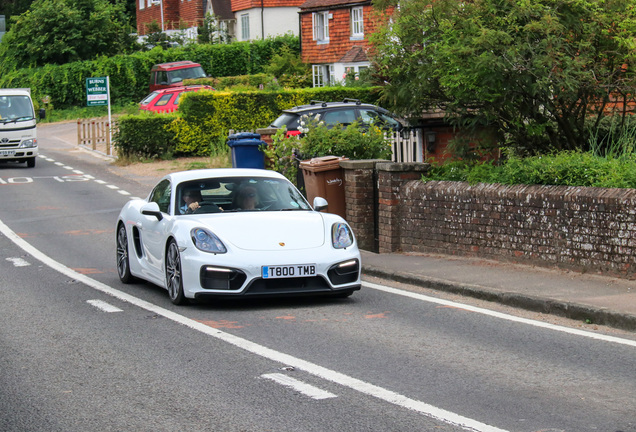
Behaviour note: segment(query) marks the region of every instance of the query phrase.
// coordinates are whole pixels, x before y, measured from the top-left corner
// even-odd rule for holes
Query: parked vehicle
[[[227,168],[184,171],[165,175],[146,198],[127,201],[120,213],[116,227],[116,258],[118,274],[122,282],[129,283],[141,278],[165,288],[172,302],[179,305],[190,299],[213,297],[238,298],[250,296],[277,296],[322,295],[345,297],[360,289],[360,254],[351,228],[339,215],[318,212],[327,206],[326,199],[316,197],[312,208],[299,191],[282,175],[270,170]]]
[[[194,85],[190,86],[186,86],[171,88],[156,90],[142,100],[139,105],[139,109],[142,110],[160,113],[165,113],[177,111],[180,99],[183,93],[200,91],[201,90],[214,90],[214,88],[210,86],[198,85]]]
[[[194,79],[208,77],[200,64],[189,61],[178,61],[154,65],[151,70],[149,89],[151,92],[160,89],[184,86],[183,81],[187,79]]]
[[[403,127],[402,123],[392,114],[387,110],[375,105],[363,103],[356,99],[345,99],[341,102],[310,101],[310,104],[294,107],[283,112],[270,126],[274,128],[286,127],[289,135],[300,134],[299,128],[302,116],[309,116],[310,118],[320,115],[320,120],[324,122],[329,128],[337,125],[346,126],[357,121],[363,126],[375,125],[384,129],[401,130]]]
[[[35,112],[29,89],[23,88],[19,89],[0,89],[0,161],[26,162],[28,168],[35,167],[38,150]]]

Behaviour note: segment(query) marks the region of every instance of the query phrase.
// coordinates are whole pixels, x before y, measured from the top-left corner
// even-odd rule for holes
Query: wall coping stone
[[[273,135],[280,129],[278,128],[260,128],[255,130],[256,133],[263,135],[263,134],[268,135]]]
[[[393,172],[425,172],[429,171],[430,167],[430,163],[412,162],[381,162],[376,165],[378,171]]]
[[[365,160],[344,160],[339,163],[341,168],[348,169],[374,169],[378,163],[385,162],[390,162],[383,159],[367,159]]]

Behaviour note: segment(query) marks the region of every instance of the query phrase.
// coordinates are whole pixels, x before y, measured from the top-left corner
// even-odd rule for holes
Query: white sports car
[[[260,169],[237,169],[229,168],[185,171],[166,175],[153,189],[145,200],[131,200],[122,208],[116,226],[117,268],[121,282],[128,283],[140,278],[166,288],[174,304],[184,304],[189,299],[212,297],[326,295],[345,297],[360,289],[360,255],[352,230],[341,216],[318,211],[327,207],[324,198],[315,198],[312,208],[295,186],[279,173]]]

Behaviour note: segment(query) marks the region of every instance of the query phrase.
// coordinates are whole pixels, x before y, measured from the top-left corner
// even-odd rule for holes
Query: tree
[[[423,111],[437,108],[445,111],[450,122],[476,134],[478,130],[490,130],[500,145],[509,146],[528,153],[538,153],[556,149],[580,149],[586,145],[589,132],[605,116],[612,97],[631,98],[636,74],[634,59],[636,44],[636,1],[629,0],[406,0],[380,0],[380,8],[396,7],[393,19],[374,39],[379,70],[388,83],[384,90],[384,103],[402,114],[420,115]]]
[[[222,44],[231,43],[231,38],[228,33],[227,28],[227,23],[223,23],[219,17],[212,14],[206,14],[203,21],[202,25],[198,26],[198,43]]]
[[[26,12],[12,19],[13,24],[0,45],[1,73],[15,68],[34,67],[50,63],[62,64],[74,61],[92,59],[102,55],[110,56],[128,51],[133,43],[125,12],[125,6],[122,2],[114,4],[106,0],[36,0]]]

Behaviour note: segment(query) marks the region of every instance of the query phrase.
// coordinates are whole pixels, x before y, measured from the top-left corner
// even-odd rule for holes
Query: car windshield
[[[0,122],[6,123],[6,122],[30,120],[34,119],[34,112],[30,101],[27,96],[17,95],[10,95],[8,96],[0,96]]]
[[[173,83],[180,82],[187,79],[192,79],[205,78],[206,74],[201,66],[187,68],[181,69],[177,69],[172,71],[168,71],[168,82]]]
[[[153,92],[150,94],[139,103],[142,105],[146,105],[148,104],[157,96],[158,92]]]
[[[280,128],[286,126],[288,130],[296,130],[299,125],[299,116],[295,114],[284,113],[278,117],[271,125],[271,127]]]
[[[370,109],[360,109],[360,116],[363,123],[367,125],[375,125],[381,128],[386,129],[391,129],[398,130],[402,128],[402,124],[398,120],[394,118],[389,114],[374,110]]]
[[[177,206],[175,214],[198,214],[228,212],[261,211],[303,211],[311,210],[311,207],[302,195],[290,181],[284,179],[261,177],[226,177],[222,178],[202,179],[181,183],[177,189]],[[191,204],[193,200],[197,202],[193,211]]]

